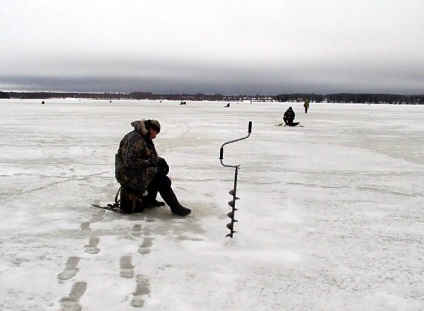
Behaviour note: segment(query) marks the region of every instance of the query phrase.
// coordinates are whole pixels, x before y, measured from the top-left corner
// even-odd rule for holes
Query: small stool
[[[144,209],[143,205],[142,204],[142,200],[143,196],[137,193],[137,192],[130,188],[126,187],[121,187],[120,198],[120,209],[122,213],[132,214],[133,213],[141,213]]]

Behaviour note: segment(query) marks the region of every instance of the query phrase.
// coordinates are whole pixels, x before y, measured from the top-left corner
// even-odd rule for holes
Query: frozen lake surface
[[[197,310],[394,310],[413,311],[424,310],[424,106],[312,104],[308,114],[303,113],[302,103],[232,103],[229,109],[221,102],[180,102],[51,100],[42,105],[40,100],[0,100],[0,310]],[[181,203],[194,210],[188,218],[173,216],[167,206],[132,215],[122,215],[90,206],[112,203],[118,187],[114,177],[114,158],[120,139],[131,130],[130,123],[143,118],[158,119],[163,127],[155,142],[158,153],[168,161],[174,189]],[[240,166],[238,177],[236,225],[234,239],[226,238],[230,196],[227,192],[233,188],[234,169],[223,167],[219,160],[220,147],[224,142],[246,136],[249,120],[254,124],[249,139],[225,146],[224,163]],[[278,127],[284,112],[291,104],[302,127]]]

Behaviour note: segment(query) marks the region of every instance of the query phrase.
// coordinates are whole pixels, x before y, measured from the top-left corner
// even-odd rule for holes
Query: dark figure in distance
[[[295,118],[295,113],[292,108],[293,107],[289,107],[284,114],[283,119],[285,124],[291,126],[293,126],[293,122]]]
[[[305,114],[306,112],[307,114],[307,112],[309,108],[309,100],[306,100],[304,103]]]

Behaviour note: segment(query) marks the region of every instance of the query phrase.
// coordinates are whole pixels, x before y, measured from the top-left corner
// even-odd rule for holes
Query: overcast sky
[[[171,93],[274,94],[300,92],[310,93],[361,92],[407,94],[424,94],[424,0],[171,0],[0,0],[0,91],[74,91],[117,92],[148,91],[156,93]]]

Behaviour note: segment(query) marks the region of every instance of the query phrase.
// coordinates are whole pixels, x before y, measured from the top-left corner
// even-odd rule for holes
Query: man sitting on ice
[[[145,206],[160,206],[164,203],[156,201],[156,196],[158,191],[173,213],[180,216],[186,216],[190,214],[191,210],[181,205],[171,187],[171,180],[166,176],[168,172],[158,168],[160,164],[159,158],[154,145],[153,140],[160,131],[160,123],[156,120],[147,120],[143,119],[140,121],[135,121],[130,124],[134,127],[134,130],[125,135],[120,143],[118,151],[115,157],[115,176],[121,187],[121,199],[120,204],[121,212],[127,213],[142,212]],[[147,191],[147,195],[143,194]]]
[[[293,122],[295,117],[295,113],[292,108],[293,107],[289,107],[284,114],[283,119],[285,124],[289,126],[293,126],[294,125]]]

